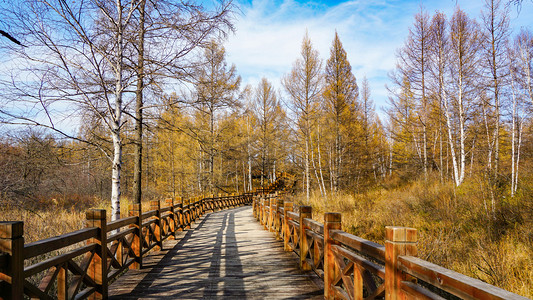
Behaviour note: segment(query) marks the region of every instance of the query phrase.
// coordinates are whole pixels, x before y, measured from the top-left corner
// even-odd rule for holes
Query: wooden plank
[[[299,214],[295,212],[291,211],[286,214],[290,217],[288,218],[290,218],[294,220],[299,220]]]
[[[133,217],[129,217],[123,218],[107,223],[107,231],[110,232],[114,230],[122,227],[127,226],[131,224],[135,224],[137,221],[137,217],[135,216],[131,216]]]
[[[66,262],[85,253],[93,251],[96,247],[96,244],[89,244],[91,245],[84,246],[73,250],[61,255],[53,257],[48,259],[24,268],[24,278],[27,278],[33,275],[43,271],[54,266],[57,266]]]
[[[382,278],[385,278],[385,269],[384,267],[374,263],[375,262],[370,261],[363,257],[356,254],[356,253],[337,245],[332,246],[333,251],[343,256],[362,267],[364,269]]]
[[[303,222],[305,226],[309,228],[316,233],[323,235],[324,233],[324,225],[312,219],[308,218],[304,218]]]
[[[46,253],[66,247],[86,240],[97,236],[98,229],[93,227],[89,228],[86,228],[69,233],[59,236],[49,238],[31,243],[24,246],[24,259],[27,259]]]
[[[157,211],[155,210],[149,210],[151,211],[144,212],[142,215],[142,217],[143,219],[151,217],[156,215],[157,213]]]
[[[107,237],[107,243],[109,243],[120,239],[126,236],[135,232],[136,228],[132,227],[124,230],[123,230],[116,234],[111,235]]]
[[[399,257],[400,269],[404,272],[409,274],[433,285],[456,296],[466,299],[491,299],[526,300],[527,298],[521,296],[502,289],[481,281],[453,271],[415,257],[405,256]]]
[[[332,232],[332,238],[337,241],[346,246],[354,249],[364,254],[384,262],[385,260],[385,246],[375,243],[354,235],[339,230]]]
[[[254,219],[250,205],[209,214],[201,218],[193,225],[193,229],[180,232],[175,240],[167,240],[163,251],[153,252],[144,258],[142,270],[130,270],[110,286],[110,299],[132,299],[167,298],[172,299],[251,298],[278,299],[282,298],[299,299],[323,299],[323,291],[314,272],[304,272],[298,269],[298,261],[294,253],[283,251],[283,241],[277,241],[272,233],[263,230],[261,225]]]
[[[435,294],[428,290],[420,286],[415,283],[408,281],[402,281],[401,283],[401,287],[402,291],[407,294],[409,298],[413,298],[423,300],[445,300],[445,298]]]

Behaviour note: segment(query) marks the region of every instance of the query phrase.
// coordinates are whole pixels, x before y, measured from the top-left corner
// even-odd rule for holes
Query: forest
[[[37,232],[26,239],[42,238],[46,227],[66,232],[80,227],[83,212],[88,207],[107,207],[113,221],[126,214],[127,204],[157,199],[244,192],[274,183],[283,173],[289,200],[314,207],[318,221],[325,211],[342,211],[345,231],[382,243],[385,225],[416,227],[420,233],[420,257],[527,297],[533,297],[533,168],[533,143],[531,111],[533,107],[533,33],[530,28],[511,31],[509,12],[514,4],[496,0],[487,0],[480,16],[470,16],[459,7],[449,16],[419,8],[403,45],[395,51],[397,66],[390,72],[389,101],[382,118],[376,110],[368,80],[353,70],[339,34],[332,32],[330,52],[323,59],[306,32],[298,53],[295,48],[294,63],[278,85],[264,77],[256,86],[244,85],[236,67],[227,60],[223,41],[233,33],[238,4],[225,0],[203,5],[194,1],[138,0],[107,2],[96,1],[20,0],[2,8],[3,38],[0,42],[1,63],[0,76],[0,169],[0,220],[23,219]],[[54,217],[70,218],[70,224],[58,225]]]

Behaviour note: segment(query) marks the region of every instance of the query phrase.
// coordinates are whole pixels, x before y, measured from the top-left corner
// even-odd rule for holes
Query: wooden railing
[[[86,212],[86,228],[77,231],[24,245],[23,230],[23,222],[0,222],[0,299],[22,299],[26,297],[40,299],[82,299],[87,298],[96,299],[107,298],[108,284],[129,268],[141,268],[144,254],[152,250],[162,249],[164,239],[175,237],[178,232],[188,228],[206,212],[250,204],[255,192],[238,195],[188,199],[178,203],[171,199],[150,202],[150,210],[142,213],[140,203],[129,206],[129,217],[107,223],[106,210],[94,209]],[[66,253],[58,254],[58,249]],[[37,273],[42,275],[35,280]]]
[[[464,299],[528,299],[518,295],[423,260],[417,258],[417,230],[412,228],[387,226],[385,246],[374,243],[341,230],[341,213],[324,213],[324,225],[312,219],[312,208],[308,206],[293,207],[292,203],[281,200],[275,194],[255,196],[253,202],[253,214],[266,229],[273,232],[277,238],[283,240],[285,250],[295,252],[299,257],[299,265],[304,270],[313,270],[324,282],[324,298],[329,299],[443,299],[457,297]]]

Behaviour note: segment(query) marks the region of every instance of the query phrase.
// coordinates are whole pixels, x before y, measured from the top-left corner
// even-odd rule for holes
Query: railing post
[[[270,232],[274,231],[274,217],[276,202],[276,198],[273,197],[269,199],[269,208],[268,225],[268,229]]]
[[[167,222],[168,222],[169,236],[168,235],[169,240],[174,239],[176,231],[176,217],[174,209],[174,202],[173,198],[167,198],[169,199],[165,199],[165,205],[170,208],[170,217]]]
[[[135,256],[134,261],[129,268],[132,269],[141,269],[142,265],[142,238],[143,240],[142,233],[142,213],[141,204],[130,204],[129,207],[129,216],[136,216],[138,221],[134,224],[131,224],[130,227],[136,227],[135,231],[133,235],[132,245],[131,246]]]
[[[86,227],[97,227],[98,229],[97,238],[89,239],[87,243],[96,243],[97,245],[96,250],[88,269],[87,273],[96,284],[96,292],[88,299],[107,299],[108,294],[107,263],[107,229],[106,210],[102,209],[92,209],[86,212]]]
[[[324,299],[334,299],[335,294],[334,289],[332,285],[337,276],[339,272],[335,262],[335,258],[334,254],[332,250],[332,245],[336,244],[331,238],[331,230],[341,230],[341,213],[325,213],[324,218]]]
[[[275,216],[275,227],[276,239],[279,240],[281,239],[282,233],[282,223],[281,219],[280,208],[282,208],[284,204],[284,200],[278,197],[277,202]]]
[[[156,211],[156,215],[154,216],[156,220],[154,230],[154,235],[156,243],[156,245],[154,248],[155,251],[163,249],[161,231],[161,220],[160,205],[160,201],[156,200],[152,200],[151,202],[150,200],[150,210],[154,210]]]
[[[267,208],[270,202],[269,203],[270,199],[268,198],[264,198],[263,201],[263,219],[262,223],[264,227],[265,230],[268,230],[268,212]]]
[[[261,196],[258,201],[259,215],[259,222],[262,226],[263,224],[263,199]]]
[[[292,202],[284,202],[284,210],[283,227],[282,232],[283,230],[284,250],[287,251],[292,251],[292,249],[289,244],[290,236],[289,218],[288,213],[293,211],[293,206]]]
[[[252,207],[253,215],[257,220],[257,207],[255,199],[255,197],[252,202]]]
[[[177,218],[178,226],[177,224],[178,230],[176,231],[183,231],[184,227],[184,223],[183,208],[183,201],[181,197],[179,197],[180,203],[177,204]]]
[[[11,282],[10,286],[6,288],[0,284],[1,291],[0,298],[5,297],[5,299],[23,299],[24,291],[24,259],[23,255],[24,249],[24,242],[23,231],[24,223],[21,221],[6,221],[4,222],[0,222],[0,253],[4,253],[8,255],[7,259],[6,274]]]
[[[417,230],[413,228],[387,226],[385,234],[386,239],[385,244],[385,299],[390,300],[402,299],[401,290],[401,281],[407,280],[407,275],[398,268],[398,256],[417,256],[417,248],[416,244],[417,240]]]
[[[304,224],[304,218],[312,218],[312,206],[300,206],[299,211],[299,229],[300,261],[300,268],[304,270],[311,270],[311,266],[306,261],[307,256],[309,247],[307,241],[306,228]]]

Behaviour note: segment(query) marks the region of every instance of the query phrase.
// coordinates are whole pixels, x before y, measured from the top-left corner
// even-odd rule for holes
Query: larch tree
[[[414,137],[417,141],[418,147],[417,151],[421,154],[423,172],[426,179],[428,174],[429,164],[430,159],[428,153],[429,141],[429,121],[430,103],[428,79],[430,71],[430,56],[429,52],[431,44],[431,35],[429,14],[422,10],[414,16],[415,20],[413,25],[409,30],[409,34],[404,46],[400,50],[397,55],[398,59],[397,69],[398,73],[395,82],[401,85],[405,78],[409,81],[411,90],[417,103],[417,112],[418,116],[417,127],[421,129],[421,137]]]
[[[276,130],[281,118],[278,111],[279,105],[278,97],[274,88],[271,83],[270,84],[266,78],[263,78],[256,88],[254,97],[253,108],[259,129],[258,137],[261,172],[261,186],[265,187],[264,179],[267,177],[270,172],[271,167],[274,163],[275,159],[274,150],[274,145],[276,141]]]
[[[190,81],[190,69],[195,65],[194,61],[196,50],[213,37],[218,34],[224,35],[234,29],[231,20],[233,8],[232,1],[221,0],[216,2],[212,10],[194,2],[186,1],[178,1],[158,0],[152,1],[140,0],[137,11],[134,15],[131,37],[134,48],[137,53],[137,59],[131,63],[136,75],[135,102],[134,170],[133,197],[135,203],[140,203],[141,199],[143,120],[146,108],[153,105],[153,100],[146,104],[145,95],[148,91],[154,94],[165,93],[165,88],[169,89],[172,84],[183,81]],[[151,114],[158,115],[158,111]],[[155,99],[160,97],[149,97]]]
[[[382,137],[380,137],[380,132],[382,129],[377,116],[376,116],[369,83],[365,75],[361,83],[360,95],[361,117],[361,130],[362,142],[359,146],[362,160],[361,165],[361,173],[366,182],[370,183],[373,176],[376,181],[379,173],[377,172],[383,173],[383,168],[379,171],[380,165],[382,141]]]
[[[294,63],[291,72],[281,80],[291,100],[291,105],[296,117],[298,139],[303,142],[304,148],[303,154],[304,160],[305,193],[307,203],[309,203],[310,193],[310,169],[311,137],[312,126],[315,120],[315,116],[321,95],[322,91],[322,63],[319,57],[318,51],[314,49],[307,33],[307,31],[302,42],[300,57]]]
[[[354,151],[350,151],[349,147],[354,145],[349,135],[357,125],[356,120],[357,101],[359,89],[345,50],[336,31],[330,51],[330,56],[326,63],[324,74],[324,89],[323,96],[325,101],[324,105],[327,118],[331,127],[332,139],[329,147],[333,147],[329,166],[332,185],[332,192],[337,192],[339,188],[347,186],[348,182],[342,182],[345,178],[346,174],[347,156],[351,156],[355,155]]]
[[[240,105],[237,94],[241,80],[240,76],[237,75],[235,66],[228,67],[225,57],[225,49],[219,42],[212,40],[206,47],[203,55],[202,62],[195,71],[195,97],[192,101],[192,105],[208,123],[193,129],[203,151],[207,155],[208,171],[208,188],[210,193],[215,192],[215,158],[221,153],[216,144],[220,141],[220,131],[218,119],[220,113],[227,109],[233,109]],[[207,125],[207,135],[204,136],[202,126]]]

